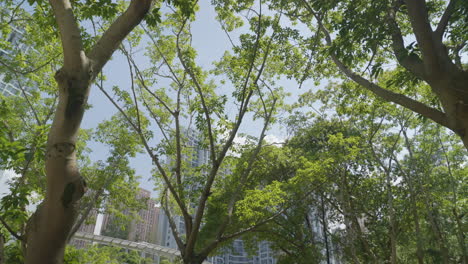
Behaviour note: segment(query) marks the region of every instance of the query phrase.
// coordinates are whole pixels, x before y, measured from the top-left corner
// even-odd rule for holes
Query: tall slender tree
[[[56,72],[55,77],[58,87],[58,102],[48,137],[45,156],[46,186],[45,198],[29,220],[25,238],[26,242],[25,263],[63,263],[64,250],[74,223],[78,215],[78,202],[86,190],[86,183],[80,174],[76,159],[78,133],[85,110],[90,88],[96,77],[129,32],[140,23],[151,6],[151,0],[135,0],[130,3],[126,11],[116,19],[89,51],[85,51],[82,35],[71,2],[67,0],[52,0],[50,3],[60,36],[63,52],[63,67]]]

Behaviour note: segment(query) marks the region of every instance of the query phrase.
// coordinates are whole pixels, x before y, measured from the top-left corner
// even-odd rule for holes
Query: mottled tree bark
[[[139,24],[150,8],[151,0],[133,0],[128,8],[109,28],[88,54],[85,53],[82,44],[81,33],[73,13],[71,4],[69,0],[50,0],[58,26],[62,43],[64,58],[64,65],[55,75],[59,90],[59,101],[49,134],[46,149],[46,194],[44,200],[29,220],[26,232],[26,239],[27,243],[25,264],[50,264],[63,263],[64,250],[74,223],[78,215],[78,202],[86,190],[86,184],[79,172],[76,159],[76,146],[78,133],[85,109],[91,85],[97,75],[121,42],[132,29]]]

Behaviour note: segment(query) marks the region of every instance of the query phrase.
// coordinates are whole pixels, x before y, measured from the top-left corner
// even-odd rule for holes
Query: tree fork
[[[91,84],[97,75],[123,40],[142,20],[151,7],[151,0],[132,0],[127,10],[116,19],[92,48],[88,56],[84,52],[80,30],[74,15],[70,0],[50,0],[58,26],[64,55],[64,65],[55,75],[59,90],[59,101],[48,137],[46,157],[46,177],[47,183],[45,199],[28,221],[26,232],[26,239],[27,243],[25,260],[25,264],[58,264],[63,263],[64,252],[76,219],[78,215],[78,203],[86,190],[86,183],[79,172],[76,160],[76,142],[80,126],[85,110]]]

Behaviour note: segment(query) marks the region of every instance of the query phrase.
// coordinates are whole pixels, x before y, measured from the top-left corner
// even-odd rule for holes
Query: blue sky
[[[226,34],[221,28],[220,24],[215,20],[216,14],[214,8],[206,1],[201,1],[201,5],[196,20],[192,25],[193,40],[192,43],[194,47],[198,52],[197,63],[205,69],[209,69],[213,67],[213,61],[217,60],[223,55],[225,51],[231,49],[232,45]],[[85,113],[84,119],[82,125],[83,128],[94,128],[103,120],[109,117],[116,112],[115,108],[102,93],[97,87],[93,87],[90,96],[89,102],[93,107]],[[109,78],[106,86],[109,90],[113,84],[122,87],[129,87],[131,84],[126,60],[122,55],[118,54],[113,56],[113,60],[108,63],[104,69],[104,73]],[[132,160],[132,166],[136,169],[137,175],[142,176],[142,187],[149,190],[153,189],[154,184],[147,179],[150,177],[150,172],[153,167],[147,154],[143,153]],[[262,125],[246,118],[241,128],[241,132],[256,136],[259,135]],[[284,87],[294,95],[287,101],[291,102],[294,101],[298,94],[309,89],[305,86],[300,90],[294,81],[283,80],[278,83]],[[94,143],[89,146],[93,151],[91,156],[92,160],[102,160],[106,159],[107,151],[103,146]],[[270,139],[281,139],[285,137],[285,131],[281,130],[279,125],[277,125],[268,132]],[[144,51],[142,49],[140,59],[142,64],[147,64],[143,55]],[[233,106],[231,107],[227,106],[226,111],[231,112],[237,109]],[[231,36],[236,43],[236,33]]]

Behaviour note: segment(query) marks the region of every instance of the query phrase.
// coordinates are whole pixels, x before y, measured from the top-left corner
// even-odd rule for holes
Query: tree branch
[[[14,73],[14,76],[15,74],[17,84],[21,91],[23,96],[32,112],[38,126],[40,126],[42,122],[41,122],[39,118],[36,110],[29,99],[29,96],[22,85],[19,77],[17,73]]]
[[[176,222],[175,224],[174,220],[171,215],[169,205],[168,207],[167,189],[167,187],[163,192],[161,205],[163,206],[164,211],[167,215],[168,221],[175,240],[178,246],[181,251],[184,249],[184,244],[180,237],[180,235],[177,229]]]
[[[151,7],[152,0],[132,0],[129,6],[125,12],[115,20],[102,36],[98,42],[93,47],[88,57],[93,61],[93,75],[92,79],[94,79],[109,59],[113,53],[119,46],[122,41],[142,20]]]
[[[238,119],[234,127],[230,132],[229,137],[218,156],[213,159],[213,165],[210,172],[202,194],[199,200],[192,231],[189,237],[186,250],[191,250],[194,248],[200,225],[202,220],[207,199],[208,199],[213,183],[219,168],[229,149],[230,148],[239,128],[247,109],[251,97],[254,90],[250,90],[246,93],[252,70],[255,68],[255,61],[259,47],[260,37],[260,31],[262,23],[261,2],[260,5],[259,21],[257,30],[256,41],[254,48],[254,54],[250,63],[248,73],[243,88],[243,92],[239,112]],[[269,52],[270,45],[271,41],[270,41],[262,61],[262,64],[257,76],[254,80],[254,86],[258,84],[259,79],[263,72]]]
[[[14,236],[17,240],[22,241],[24,240],[23,236],[19,235],[15,232],[13,230],[6,222],[3,218],[3,217],[0,216],[0,221],[3,225],[9,232],[12,236]]]
[[[157,95],[147,86],[142,74],[138,66],[133,59],[133,58],[130,54],[126,49],[122,47],[122,51],[125,56],[126,56],[129,63],[130,71],[132,67],[132,64],[135,69],[136,74],[141,86],[163,106],[170,114],[174,116],[174,112],[169,106],[166,102]]]
[[[116,167],[114,166],[117,164],[110,164],[110,165],[113,169],[113,173],[107,177],[105,181],[101,187],[97,190],[92,198],[92,199],[87,206],[84,212],[84,213],[81,214],[81,218],[77,220],[75,224],[73,227],[68,236],[68,240],[70,240],[78,230],[83,223],[88,217],[93,208],[95,208],[96,204],[96,203],[100,197],[104,192],[105,189],[109,186],[112,181],[117,175],[116,171],[117,171]]]
[[[195,86],[196,91],[200,97],[200,99],[205,117],[207,123],[208,137],[210,148],[210,156],[212,163],[216,163],[216,158],[215,145],[213,133],[212,128],[212,120],[203,92],[203,90],[199,82],[197,77],[194,73],[192,69],[185,61],[182,55],[182,52],[180,46],[180,36],[185,26],[187,19],[183,23],[180,30],[175,37],[177,37],[176,44],[177,52],[179,60],[184,69],[190,76]]]
[[[244,234],[255,230],[256,229],[269,222],[283,213],[288,207],[282,210],[281,210],[275,214],[247,228],[241,230],[232,234],[218,238],[202,250],[199,255],[203,255],[201,256],[207,255],[221,243],[240,236]]]
[[[277,99],[275,98],[269,112],[265,109],[266,118],[265,116],[265,122],[259,138],[257,144],[257,145],[252,154],[249,158],[247,168],[243,172],[237,189],[242,190],[249,175],[253,168],[253,165],[263,145],[263,141],[274,110]],[[220,224],[216,235],[218,239],[222,236],[231,220],[232,215],[234,211],[234,206],[237,201],[239,197],[240,192],[237,192],[232,195],[230,200],[228,204],[228,213],[224,221]]]
[[[377,96],[387,101],[395,103],[413,111],[426,117],[441,125],[453,130],[455,129],[448,122],[446,114],[438,110],[428,106],[418,101],[401,94],[393,92],[383,88],[376,84],[371,82],[360,75],[355,73],[340,61],[334,54],[329,54],[335,64],[341,72],[354,81]],[[321,19],[315,11],[303,0],[307,5],[309,10],[317,20],[318,24],[325,36],[327,45],[331,45],[331,38],[329,33],[323,24]]]
[[[145,149],[160,173],[164,180],[168,188],[176,201],[184,216],[185,217],[190,218],[188,211],[184,203],[180,198],[169,178],[160,161],[157,155],[154,154],[141,130],[134,124],[130,118],[125,112],[110,96],[104,89],[101,84],[96,84],[99,88],[124,117],[130,125],[138,134],[140,138]]]
[[[388,16],[388,21],[392,29],[392,43],[391,47],[398,62],[405,68],[409,71],[414,74],[421,79],[425,79],[425,73],[423,61],[415,54],[409,54],[405,47],[404,42],[400,28],[397,23],[395,18],[396,16],[396,7],[389,9]]]
[[[445,10],[439,22],[435,31],[434,30],[434,35],[436,40],[442,41],[443,36],[451,16],[455,10],[455,5],[457,1],[458,0],[450,0],[450,1]]]
[[[0,64],[2,65],[11,72],[19,74],[24,75],[35,72],[48,65],[54,60],[58,58],[60,55],[61,54],[57,54],[42,64],[34,68],[30,68],[25,70],[18,70],[13,67],[7,63],[0,59]],[[33,62],[28,61],[24,61],[24,63],[29,64]]]
[[[426,66],[426,71],[429,70],[430,71],[426,73],[430,75],[434,72],[438,70],[441,66],[437,55],[439,48],[438,46],[442,45],[441,40],[438,41],[440,45],[436,46],[433,32],[431,26],[429,22],[428,14],[426,5],[425,0],[405,0],[408,11],[409,18],[418,44],[421,50],[423,56],[423,60]]]
[[[53,9],[57,24],[59,29],[64,55],[64,67],[69,73],[76,72],[81,72],[83,64],[85,63],[86,59],[83,48],[82,39],[79,27],[75,19],[70,1],[68,0],[49,0],[50,3]]]

